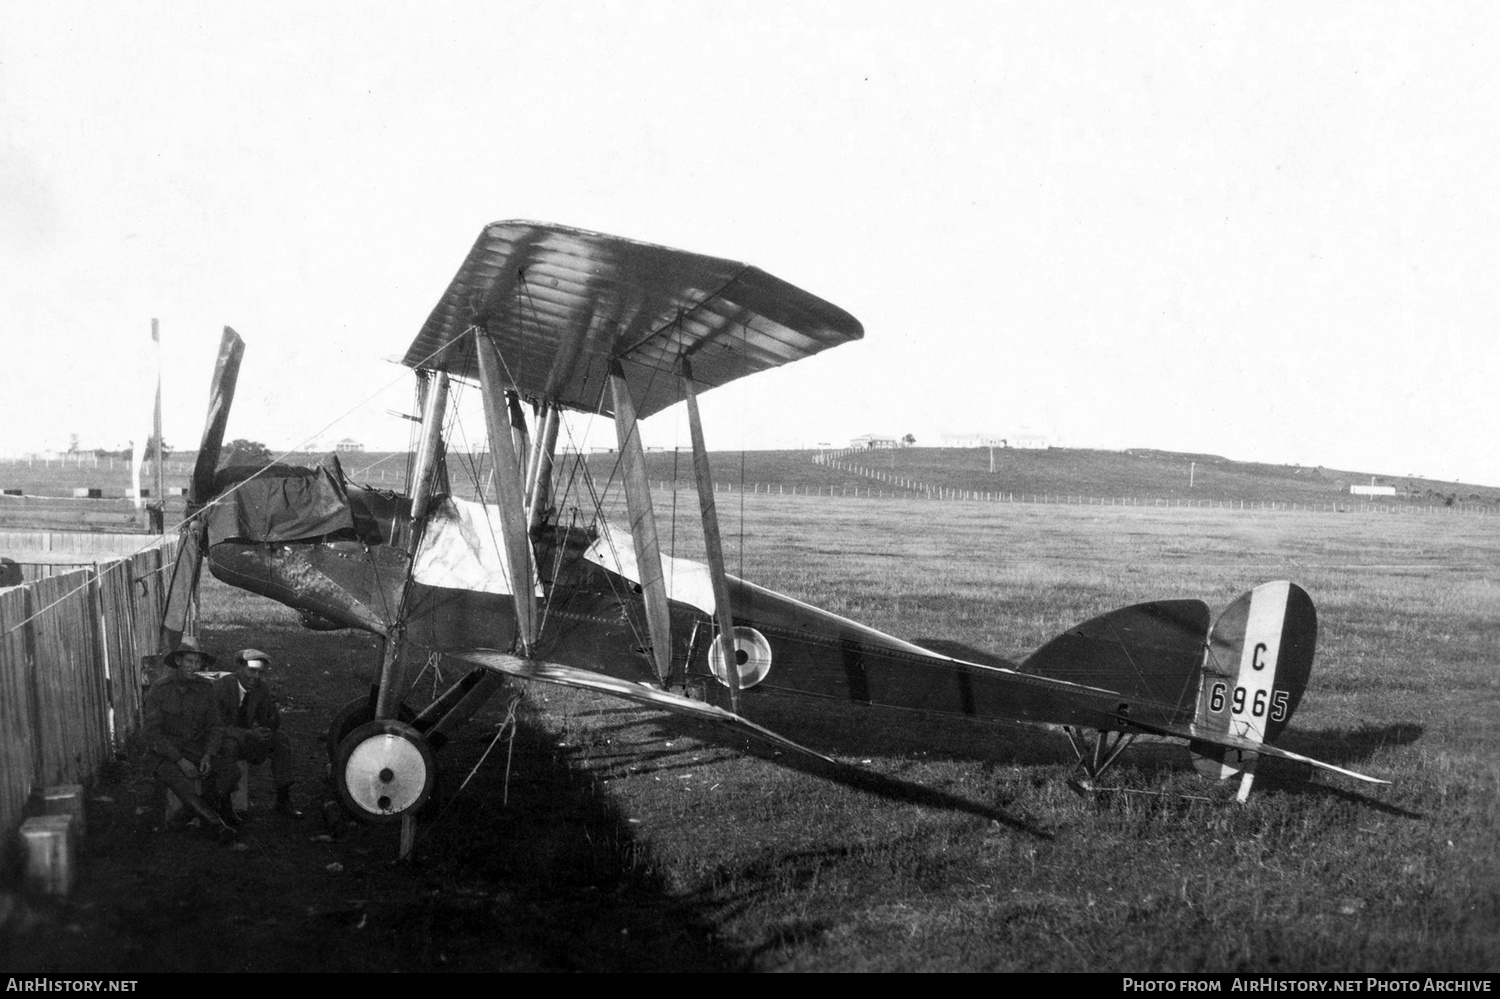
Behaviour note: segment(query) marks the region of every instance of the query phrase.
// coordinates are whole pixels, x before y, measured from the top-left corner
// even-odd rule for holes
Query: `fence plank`
[[[86,782],[97,770],[109,750],[104,684],[90,598],[90,571],[86,570],[36,581],[32,584],[34,652],[39,731],[42,749],[40,781],[45,784]]]
[[[99,566],[98,587],[105,658],[108,706],[112,722],[110,728],[115,750],[123,749],[125,739],[133,730],[130,724],[132,701],[139,701],[138,670],[131,668],[137,657],[137,646],[131,589],[132,559],[124,559]]]
[[[164,594],[163,565],[171,566],[175,542],[88,568],[67,570],[62,566],[47,566],[49,575],[0,591],[0,834],[8,834],[19,823],[30,790],[37,785],[87,782],[141,724],[141,655],[155,653]],[[114,706],[115,742],[110,738],[110,710]]]
[[[0,591],[0,831],[8,836],[21,820],[24,807],[35,777],[37,748],[34,739],[31,661],[26,649],[29,625],[21,624],[28,616],[31,593],[28,587],[19,586]]]
[[[172,564],[175,558],[176,543],[172,540],[167,545],[136,554],[132,559],[129,574],[133,647],[129,658],[122,665],[120,682],[117,686],[116,715],[117,737],[127,737],[140,731],[142,714],[142,692],[146,678],[141,663],[143,656],[159,654],[158,644],[166,581],[163,566]]]

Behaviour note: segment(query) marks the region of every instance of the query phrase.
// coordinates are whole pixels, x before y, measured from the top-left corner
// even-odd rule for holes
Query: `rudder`
[[[1211,629],[1202,667],[1194,729],[1208,735],[1224,735],[1259,744],[1274,742],[1294,714],[1307,684],[1315,652],[1317,629],[1316,611],[1306,591],[1292,582],[1278,581],[1263,584],[1237,598],[1218,618]],[[1258,755],[1253,752],[1194,741],[1191,746],[1199,772],[1219,780],[1251,770]]]

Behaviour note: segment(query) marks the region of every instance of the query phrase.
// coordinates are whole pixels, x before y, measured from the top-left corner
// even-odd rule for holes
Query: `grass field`
[[[1306,696],[1281,745],[1393,781],[1384,790],[1266,760],[1247,806],[1233,804],[1233,787],[1204,783],[1181,746],[1137,743],[1108,776],[1116,790],[1080,799],[1064,784],[1073,760],[1065,739],[1052,733],[823,702],[768,704],[760,720],[868,775],[844,782],[784,765],[793,761],[708,741],[695,726],[602,697],[536,685],[519,701],[520,735],[485,755],[505,715],[497,708],[479,716],[445,753],[441,814],[423,825],[416,867],[389,867],[395,836],[387,827],[347,828],[335,842],[263,825],[245,854],[148,833],[122,806],[115,838],[96,845],[72,918],[106,942],[95,952],[114,967],[386,969],[716,970],[1500,971],[1500,520],[1490,517],[1354,517],[1335,514],[760,497],[721,503],[730,571],[907,638],[949,640],[1017,659],[1068,626],[1114,606],[1160,597],[1201,596],[1216,612],[1257,582],[1288,577],[1304,585],[1320,609],[1319,655]],[[296,663],[279,674],[309,773],[322,750],[311,740],[335,707],[366,684],[376,647],[367,637],[300,631],[288,609],[213,584],[204,590],[205,635],[221,648],[257,643]],[[184,964],[158,941],[188,929],[241,942],[237,962]],[[161,885],[132,872],[166,861],[182,875]],[[151,901],[158,890],[192,898],[190,908]],[[695,547],[687,530],[669,535],[683,554]]]
[[[1071,754],[1060,736],[828,705],[786,708],[765,720],[820,748],[888,775],[1000,808],[1018,819],[1015,826],[925,804],[899,804],[750,759],[682,751],[631,771],[632,752],[615,749],[614,717],[582,703],[561,717],[579,765],[597,774],[641,827],[641,862],[657,865],[677,893],[694,900],[758,967],[795,969],[1260,970],[1495,970],[1500,964],[1500,635],[1500,533],[1485,519],[1442,521],[1229,512],[966,507],[766,500],[746,508],[749,577],[907,637],[939,636],[1018,658],[1068,625],[1120,603],[1197,594],[1219,610],[1242,590],[1273,577],[1299,579],[1320,607],[1320,655],[1306,698],[1282,745],[1390,779],[1395,786],[1381,791],[1267,764],[1248,806],[1235,806],[1227,788],[1201,784],[1182,748],[1136,747],[1113,778],[1122,790],[1084,802],[1065,789]]]

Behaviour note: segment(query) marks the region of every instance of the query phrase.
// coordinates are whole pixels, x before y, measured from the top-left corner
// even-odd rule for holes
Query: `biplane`
[[[335,458],[318,467],[217,468],[244,343],[226,327],[163,628],[168,642],[186,629],[202,562],[216,578],[296,608],[309,628],[357,628],[383,638],[376,682],[336,714],[328,736],[333,782],[348,811],[372,822],[409,818],[432,795],[441,745],[510,678],[587,689],[716,723],[719,730],[818,755],[755,720],[766,697],[828,699],[1062,728],[1077,754],[1081,785],[1096,780],[1138,735],[1184,739],[1206,774],[1241,777],[1240,800],[1248,794],[1257,758],[1277,756],[1371,783],[1386,782],[1276,747],[1303,694],[1314,657],[1318,619],[1307,592],[1285,580],[1256,586],[1212,620],[1208,605],[1196,599],[1154,600],[1110,612],[1066,631],[1020,663],[970,660],[898,638],[731,575],[726,570],[713,481],[697,400],[700,393],[863,337],[862,325],[844,310],[750,265],[554,224],[507,220],[486,226],[403,358],[416,375],[415,448],[404,493],[348,482]],[[638,422],[677,404],[686,404],[705,558],[688,560],[663,549]],[[594,496],[558,474],[558,430],[566,410],[612,419],[626,523],[611,522]],[[445,428],[452,393],[476,385],[482,400],[489,454],[488,495],[471,502],[455,495],[447,479]],[[462,677],[419,710],[408,705],[410,648],[432,650],[461,665]]]

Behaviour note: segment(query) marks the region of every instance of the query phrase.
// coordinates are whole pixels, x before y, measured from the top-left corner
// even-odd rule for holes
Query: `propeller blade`
[[[206,545],[205,522],[196,515],[212,497],[215,477],[245,344],[232,328],[226,326],[223,331],[211,384],[207,417],[187,496],[186,517],[181,526],[177,561],[174,565],[164,608],[160,640],[162,653],[173,649],[186,631],[195,605],[204,549]]]
[[[210,498],[225,433],[229,411],[232,403],[244,347],[243,341],[233,329],[225,326],[223,332],[210,390],[209,406],[201,443],[195,464],[188,495],[188,513],[192,514]]]

